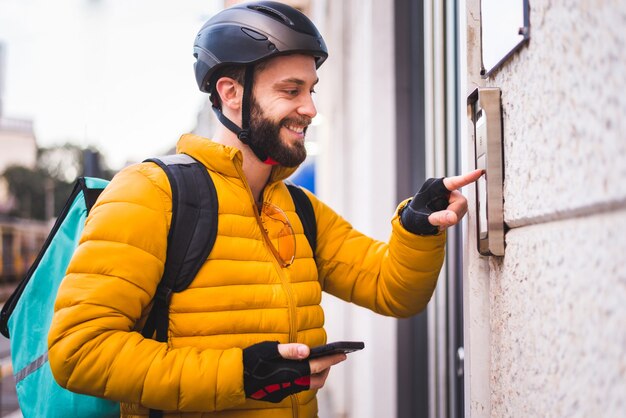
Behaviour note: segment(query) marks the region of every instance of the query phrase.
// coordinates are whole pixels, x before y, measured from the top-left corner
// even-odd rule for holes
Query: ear
[[[233,110],[239,110],[242,100],[242,95],[243,89],[241,85],[235,80],[229,77],[222,77],[217,80],[216,87],[217,92],[220,96],[222,103],[222,107],[227,107]]]

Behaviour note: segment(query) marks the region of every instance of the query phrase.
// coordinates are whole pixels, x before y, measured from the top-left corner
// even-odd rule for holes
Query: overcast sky
[[[161,154],[174,144],[180,135],[194,128],[197,112],[207,97],[198,91],[193,72],[193,40],[202,23],[223,6],[223,0],[0,0],[0,42],[4,43],[5,68],[3,101],[5,117],[33,119],[39,145],[46,146],[70,141],[85,146],[94,145],[104,153],[108,164],[113,168],[120,168],[127,160],[139,161],[147,157]]]

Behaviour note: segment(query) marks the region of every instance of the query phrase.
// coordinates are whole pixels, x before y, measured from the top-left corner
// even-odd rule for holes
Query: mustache
[[[312,122],[312,118],[305,116],[300,116],[298,117],[288,117],[281,120],[281,125],[292,125],[303,126],[306,130],[311,123]]]

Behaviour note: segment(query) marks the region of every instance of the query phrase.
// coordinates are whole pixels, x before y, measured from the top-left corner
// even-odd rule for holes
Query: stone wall
[[[616,0],[531,2],[530,42],[488,80],[481,80],[470,67],[469,84],[500,87],[502,91],[505,166],[504,199],[505,222],[511,228],[506,237],[506,256],[488,260],[471,250],[467,276],[466,308],[467,334],[478,336],[470,341],[469,380],[474,387],[482,382],[489,390],[488,400],[480,390],[468,389],[471,416],[617,417],[626,414],[626,189],[626,95],[626,31],[626,3]],[[490,331],[483,334],[470,306],[482,306]],[[476,62],[480,43],[468,43],[468,63]],[[467,0],[467,13],[475,13],[478,1]],[[475,23],[468,19],[469,40]],[[480,375],[479,366],[488,372]]]

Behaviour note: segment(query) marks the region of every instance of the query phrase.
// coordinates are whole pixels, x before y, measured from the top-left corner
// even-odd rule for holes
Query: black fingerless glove
[[[410,202],[410,203],[403,208],[400,217],[401,223],[407,231],[420,235],[436,235],[439,231],[438,226],[431,225],[428,219],[429,215],[436,211],[445,210],[448,206],[449,197],[451,192],[446,188],[443,182],[443,178],[429,178],[423,185],[419,191]]]
[[[267,341],[252,345],[243,350],[244,376],[244,389],[247,398],[277,403],[290,395],[309,389],[310,383],[310,368],[308,360],[301,361],[285,359],[280,355],[277,347],[279,342],[271,342]]]

